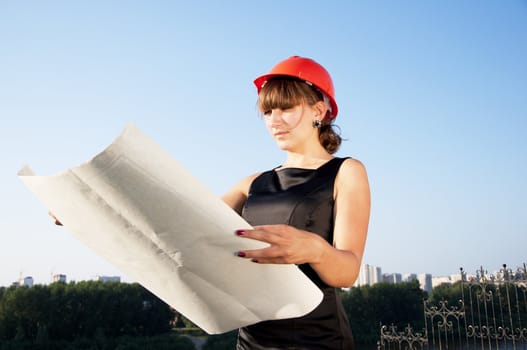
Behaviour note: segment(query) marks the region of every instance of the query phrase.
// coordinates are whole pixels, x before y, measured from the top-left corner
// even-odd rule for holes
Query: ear
[[[327,113],[328,109],[326,105],[323,101],[319,101],[312,106],[312,107],[321,122],[324,119]]]

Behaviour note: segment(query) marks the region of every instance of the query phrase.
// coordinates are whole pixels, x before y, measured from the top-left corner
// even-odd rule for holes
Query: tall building
[[[434,288],[443,284],[451,285],[452,283],[450,276],[436,276],[432,277],[432,288]]]
[[[54,274],[52,278],[52,282],[59,282],[66,283],[66,275],[62,274]]]
[[[383,280],[391,284],[397,284],[402,282],[402,275],[399,273],[392,273],[390,274],[384,274],[383,276]]]
[[[378,283],[382,281],[382,271],[380,267],[374,267],[373,276],[373,282],[372,284]]]
[[[32,287],[34,283],[33,277],[29,276],[26,276],[26,277],[20,279],[18,283],[19,286],[23,286]]]
[[[355,286],[372,285],[381,281],[381,277],[382,275],[380,267],[373,266],[368,264],[362,264],[356,283],[353,285]]]
[[[414,280],[417,280],[417,275],[414,273],[408,273],[404,275],[403,276],[403,282],[410,282]]]
[[[418,276],[418,279],[420,284],[420,288],[425,291],[427,292],[431,292],[433,287],[432,286],[432,275],[430,274],[423,273]]]
[[[97,276],[97,281],[106,282],[120,282],[121,280],[122,279],[118,276]]]

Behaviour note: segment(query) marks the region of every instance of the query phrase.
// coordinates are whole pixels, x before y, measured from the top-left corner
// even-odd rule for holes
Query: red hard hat
[[[325,68],[313,60],[311,59],[298,56],[292,56],[276,64],[268,74],[262,75],[254,80],[258,94],[269,79],[279,76],[286,76],[295,77],[305,81],[319,89],[322,92],[328,97],[332,109],[330,119],[337,117],[338,109],[335,99],[334,88],[332,80],[329,74]]]

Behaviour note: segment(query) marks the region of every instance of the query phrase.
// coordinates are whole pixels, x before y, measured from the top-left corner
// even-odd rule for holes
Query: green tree
[[[413,325],[414,329],[423,327],[423,292],[419,287],[418,281],[397,284],[379,283],[372,286],[363,286],[351,288],[349,291],[341,293],[342,302],[350,323],[355,339],[356,343],[373,344],[379,339],[380,325],[390,325],[393,323],[401,329],[408,324]]]
[[[430,294],[428,301],[430,305],[434,305],[439,306],[440,302],[445,301],[451,306],[458,305],[460,300],[462,300],[462,285],[460,281],[452,285],[448,284],[442,284],[435,287]]]
[[[37,328],[37,332],[35,342],[36,347],[40,350],[45,350],[49,349],[50,345],[50,343],[48,331],[47,327],[44,325],[38,325]]]
[[[37,285],[32,287],[10,287],[4,292],[3,297],[0,301],[0,339],[12,339],[18,336],[19,338],[23,335],[26,339],[35,339],[39,331],[39,325],[46,328],[46,330],[51,321],[50,317],[52,308],[50,304],[49,288],[41,285]]]
[[[13,287],[2,289],[0,297],[0,340],[19,339],[35,340],[44,328],[49,339],[60,339],[71,340],[81,338],[93,338],[102,328],[106,337],[114,338],[123,335],[139,336],[160,334],[170,330],[174,314],[167,304],[138,284],[132,284],[111,282],[107,283],[92,281],[66,284],[57,282],[47,286],[38,285],[31,287]]]

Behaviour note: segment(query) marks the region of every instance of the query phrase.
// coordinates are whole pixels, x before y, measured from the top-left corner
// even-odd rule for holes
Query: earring
[[[319,120],[314,120],[312,124],[314,128],[321,128],[322,124],[323,123]]]

